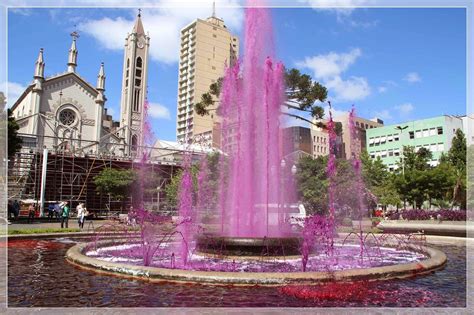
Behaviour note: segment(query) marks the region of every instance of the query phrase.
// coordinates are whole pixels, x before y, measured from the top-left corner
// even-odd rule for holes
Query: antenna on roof
[[[213,1],[212,16],[213,17],[215,18],[216,16],[216,12],[215,1]]]

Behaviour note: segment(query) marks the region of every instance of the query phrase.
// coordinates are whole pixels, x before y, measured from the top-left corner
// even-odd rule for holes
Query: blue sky
[[[347,111],[354,103],[359,115],[366,118],[379,117],[389,124],[446,114],[466,114],[466,18],[464,9],[407,9],[372,8],[368,9],[325,10],[308,8],[276,9],[272,11],[277,58],[288,67],[296,67],[328,87],[329,94],[336,111]],[[14,101],[25,86],[31,81],[39,48],[43,46],[47,77],[66,70],[67,54],[71,41],[69,34],[76,24],[81,36],[78,40],[78,73],[94,85],[101,61],[105,61],[107,106],[118,120],[123,57],[123,43],[127,32],[131,30],[136,13],[133,9],[45,9],[10,9],[8,16],[8,76],[10,99]],[[152,105],[152,124],[156,137],[167,140],[175,140],[175,128],[179,35],[179,29],[197,17],[204,18],[211,13],[211,4],[190,9],[177,7],[165,9],[144,9],[142,15],[145,31],[150,31],[151,43],[148,98]],[[217,15],[223,17],[232,32],[242,36],[243,9],[238,8],[218,8]]]

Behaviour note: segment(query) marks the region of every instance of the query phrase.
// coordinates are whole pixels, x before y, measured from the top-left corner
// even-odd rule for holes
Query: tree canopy
[[[8,158],[10,158],[14,157],[17,152],[21,149],[22,145],[22,140],[18,135],[19,126],[14,117],[11,109],[8,109],[8,131],[7,129],[8,135]]]
[[[302,113],[309,113],[311,117],[317,120],[323,118],[324,114],[324,109],[320,106],[316,105],[315,102],[324,102],[327,97],[327,89],[318,82],[313,81],[310,75],[303,74],[297,69],[293,69],[285,70],[286,95],[287,99],[283,106],[296,110]],[[209,86],[209,91],[201,95],[201,101],[195,104],[195,110],[197,114],[203,116],[207,115],[214,110],[219,114],[219,107],[214,107],[218,102],[223,80],[223,78],[220,78]],[[301,115],[282,111],[282,114],[302,120],[307,122],[313,124],[313,121]],[[321,127],[321,122],[316,124]]]

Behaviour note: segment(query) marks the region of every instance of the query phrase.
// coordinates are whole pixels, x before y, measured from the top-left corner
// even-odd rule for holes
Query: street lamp
[[[405,177],[405,171],[404,154],[404,147],[402,144],[402,175],[404,179]],[[400,126],[396,126],[395,129],[400,131],[400,141],[403,131],[404,130],[408,128],[408,126],[403,126],[405,127]],[[406,208],[406,200],[404,197],[404,208]]]
[[[402,174],[404,178],[404,171],[405,167],[404,162],[404,147],[402,144],[402,153],[401,151],[402,157]],[[396,126],[395,129],[400,131],[400,139],[401,141],[401,136],[404,130],[408,128],[408,126],[403,126],[405,127],[400,126]]]

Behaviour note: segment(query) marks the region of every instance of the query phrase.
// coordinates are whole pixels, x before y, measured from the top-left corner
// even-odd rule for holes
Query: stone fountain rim
[[[109,262],[86,256],[83,252],[88,243],[80,243],[71,247],[66,254],[66,261],[78,267],[99,273],[154,282],[193,283],[215,285],[236,285],[249,286],[253,285],[270,286],[279,286],[292,284],[309,285],[332,281],[381,280],[400,279],[430,273],[443,268],[447,261],[446,255],[438,249],[424,246],[412,246],[412,250],[426,254],[430,257],[419,262],[361,269],[351,269],[328,272],[235,272],[201,271],[140,266],[114,262]],[[107,241],[103,243],[112,243],[112,241]]]

